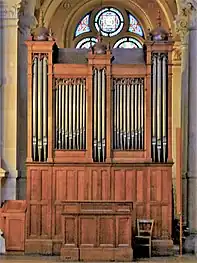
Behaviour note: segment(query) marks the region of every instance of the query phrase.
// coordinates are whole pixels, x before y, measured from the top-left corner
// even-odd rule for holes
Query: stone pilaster
[[[182,139],[183,137],[182,143],[183,147],[182,170],[182,187],[183,185],[182,191],[183,197],[182,195],[183,205],[183,219],[186,224],[188,217],[188,182],[187,178],[188,166],[188,112],[189,81],[188,76],[188,42],[189,30],[188,28],[189,24],[188,15],[188,10],[185,10],[185,8],[182,8],[176,18],[175,25],[177,34],[180,36],[180,47],[181,65],[180,74],[181,78],[181,82],[179,82],[181,89],[179,101],[181,97],[181,113],[180,111],[181,117],[180,126],[176,126],[182,128]],[[176,107],[176,105],[173,106]]]
[[[188,151],[188,165],[189,169],[188,174],[189,185],[188,208],[188,218],[190,230],[197,233],[197,120],[196,116],[197,108],[197,73],[196,75],[197,69],[197,8],[197,4],[194,11],[193,9],[190,21],[189,36],[189,105],[189,131],[188,136],[189,134]]]
[[[25,163],[26,159],[27,139],[27,129],[26,131],[27,123],[27,89],[28,85],[27,80],[27,70],[28,66],[27,55],[27,47],[25,42],[30,35],[31,28],[36,26],[37,22],[36,18],[34,17],[35,1],[36,0],[32,0],[25,3],[22,7],[19,17],[19,28],[18,51],[18,100],[20,103],[18,106],[18,121],[20,124],[18,127],[18,173],[19,175],[17,189],[18,187],[18,199],[25,199],[26,195],[26,168]]]
[[[188,49],[184,48],[184,53],[187,50],[188,56],[184,62],[183,66],[187,66],[188,70],[188,90],[186,94],[182,92],[182,97],[186,96],[186,98],[188,94],[188,99],[187,103],[188,107],[188,115],[184,118],[189,120],[188,124],[188,145],[187,149],[188,171],[188,221],[191,234],[192,233],[197,233],[197,120],[196,116],[197,108],[197,55],[197,0],[182,0],[182,8],[181,12],[182,18],[185,22],[185,27],[188,33]],[[185,137],[184,140],[187,140]],[[182,35],[184,36],[184,32]]]
[[[2,167],[8,172],[7,177],[4,184],[2,188],[2,201],[12,199],[16,199],[16,180],[18,175],[17,166],[17,98],[17,55],[18,33],[18,11],[20,7],[20,0],[5,0],[0,2],[0,35],[1,47],[0,51],[1,61],[1,68],[0,66],[1,74],[1,111],[2,123],[1,129],[2,133],[1,136],[2,140],[1,151]]]

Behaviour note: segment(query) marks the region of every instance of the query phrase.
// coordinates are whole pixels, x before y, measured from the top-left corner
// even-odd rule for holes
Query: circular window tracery
[[[104,39],[104,42],[110,43],[113,48],[142,48],[142,44],[144,36],[143,30],[139,22],[131,13],[126,10],[121,10],[121,11],[116,8],[112,7],[105,7],[96,12],[95,10],[85,15],[77,25],[75,30],[74,37],[75,48],[86,48],[88,49],[92,46],[97,42],[96,33],[97,35],[99,31],[103,35]]]
[[[98,32],[100,32],[105,36],[114,36],[118,34],[122,29],[124,25],[124,19],[122,15],[117,9],[113,8],[104,8],[98,12],[95,18],[95,26]]]

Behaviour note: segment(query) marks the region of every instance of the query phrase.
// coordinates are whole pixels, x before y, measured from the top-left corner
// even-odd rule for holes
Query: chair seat
[[[147,239],[151,239],[151,237],[149,236],[135,236],[135,238]]]

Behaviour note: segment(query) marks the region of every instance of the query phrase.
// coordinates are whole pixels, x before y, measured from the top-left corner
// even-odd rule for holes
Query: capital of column
[[[180,12],[179,13],[176,17],[175,24],[176,31],[179,36],[180,36],[182,44],[184,45],[188,43],[187,38],[189,30],[197,30],[197,0],[181,0],[180,6],[181,6]]]
[[[19,13],[21,8],[21,4],[22,4],[21,0],[11,0],[3,1],[1,0],[0,3],[0,20],[17,20],[18,18]]]

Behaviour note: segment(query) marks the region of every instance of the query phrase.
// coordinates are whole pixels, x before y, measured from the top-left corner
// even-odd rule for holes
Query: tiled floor
[[[0,256],[0,263],[8,263],[10,262],[15,263],[13,262],[20,263],[53,263],[62,262],[59,257],[50,257],[32,256],[28,256],[10,255],[2,256],[4,255]],[[178,257],[159,257],[148,259],[141,259],[133,262],[136,262],[134,263],[141,262],[150,262],[161,263],[159,262],[168,263],[172,263],[176,262],[183,263],[195,262],[197,263],[197,257],[193,255],[185,255],[181,257],[177,256]]]

